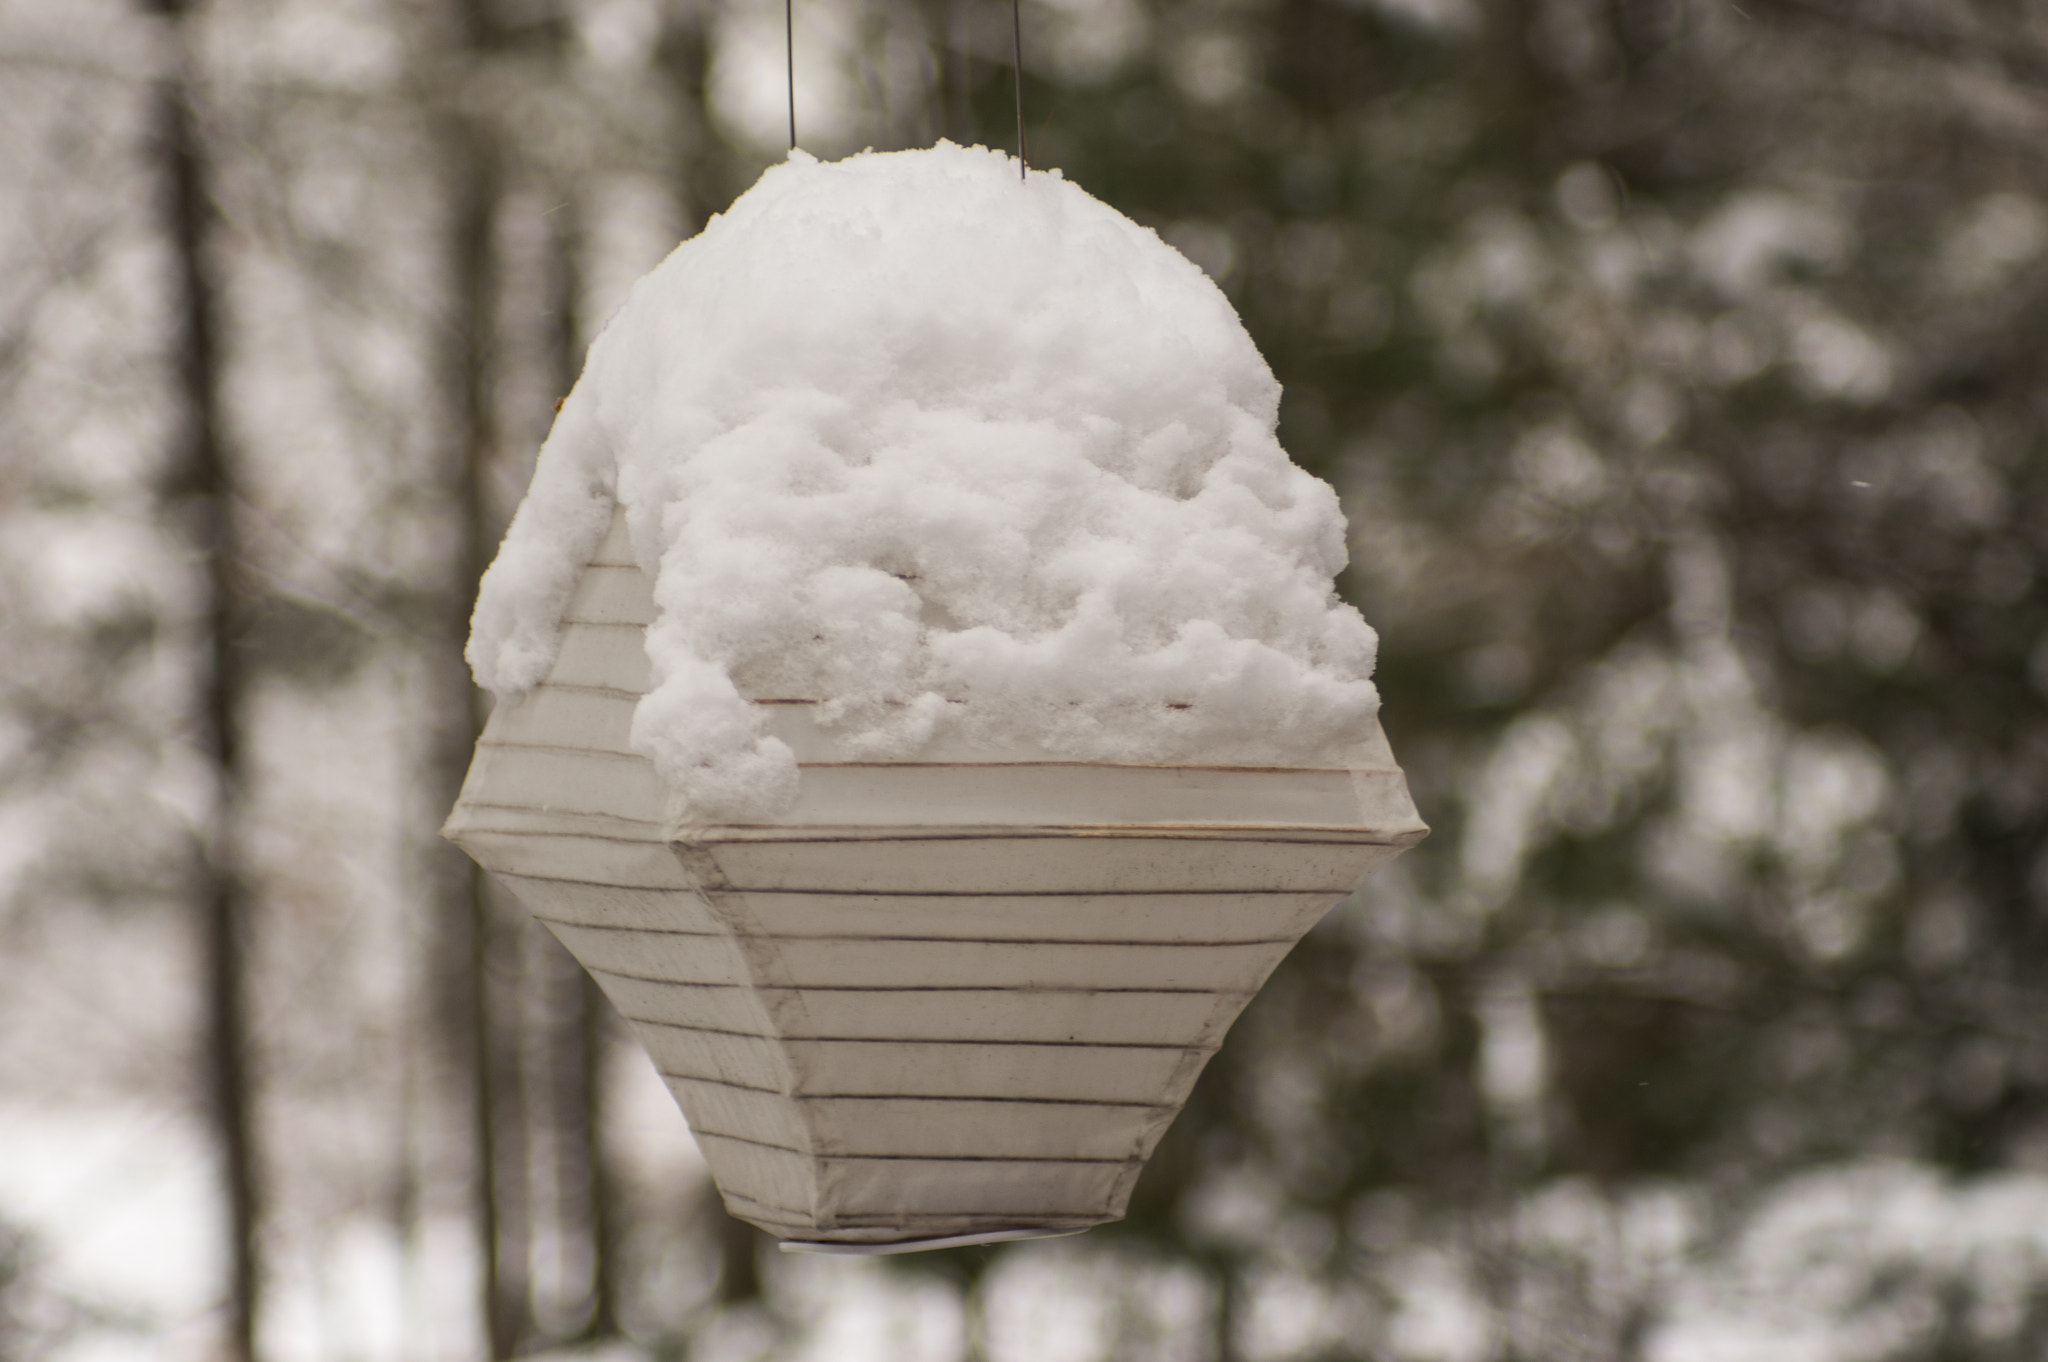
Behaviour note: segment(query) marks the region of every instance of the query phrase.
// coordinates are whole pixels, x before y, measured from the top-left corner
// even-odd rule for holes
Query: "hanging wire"
[[[1013,85],[1016,114],[1018,156],[1021,180],[1027,179],[1029,166],[1025,135],[1022,80],[1022,47],[1021,0],[1012,0],[1013,34]],[[797,147],[794,78],[793,0],[785,0],[785,33],[786,77],[790,147],[793,152]]]
[[[1028,159],[1026,153],[1021,71],[1021,0],[1013,0],[1013,77],[1016,109],[1018,155],[1021,181],[1028,175]]]

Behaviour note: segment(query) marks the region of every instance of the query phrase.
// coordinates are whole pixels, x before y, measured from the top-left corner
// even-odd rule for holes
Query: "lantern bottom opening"
[[[1071,1236],[1086,1232],[1085,1227],[1070,1229],[1017,1228],[890,1242],[807,1241],[785,1240],[778,1245],[783,1252],[868,1256],[891,1255],[1011,1241]]]

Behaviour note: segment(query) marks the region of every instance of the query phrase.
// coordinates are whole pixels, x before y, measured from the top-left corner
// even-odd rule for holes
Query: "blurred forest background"
[[[1284,443],[1343,492],[1355,530],[1347,589],[1383,635],[1384,722],[1435,834],[1310,935],[1238,1026],[1144,1178],[1128,1222],[1077,1239],[876,1262],[786,1258],[722,1213],[666,1094],[568,958],[434,837],[466,762],[479,704],[459,657],[474,587],[587,342],[632,281],[783,154],[782,6],[755,0],[3,0],[0,29],[0,1359],[894,1358],[1754,1362],[2048,1357],[2048,2],[2020,0],[1027,0],[1023,86],[1032,155],[1162,234],[1221,282],[1285,386]],[[814,154],[1012,138],[1009,7],[998,0],[799,0],[795,25],[798,129]]]

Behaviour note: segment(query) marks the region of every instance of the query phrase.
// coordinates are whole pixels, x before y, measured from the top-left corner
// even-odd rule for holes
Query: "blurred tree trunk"
[[[710,52],[702,14],[695,6],[683,6],[671,12],[663,29],[657,55],[663,78],[668,83],[678,116],[672,154],[672,191],[676,196],[683,232],[694,233],[717,209],[713,205],[724,201],[712,162],[706,124]]]
[[[445,357],[450,401],[448,488],[456,537],[435,661],[450,703],[438,759],[448,804],[459,790],[487,711],[461,657],[476,590],[493,548],[486,483],[495,441],[491,383],[498,287],[494,238],[502,191],[502,172],[494,135],[479,113],[458,97],[442,107],[440,135],[447,200],[447,266],[451,283]],[[517,1087],[505,1085],[504,1047],[496,1043],[490,974],[506,951],[485,876],[469,859],[453,852],[442,906],[439,979],[451,1059],[467,1080],[472,1199],[480,1267],[480,1305],[491,1359],[512,1357],[526,1331],[525,1250],[515,1177],[523,1182],[525,1167],[500,1141],[521,1124],[504,1106]],[[496,45],[497,27],[488,0],[453,0],[448,16],[457,80],[468,80]]]
[[[920,9],[930,40],[933,65],[932,112],[935,138],[942,137],[964,145],[974,142],[970,101],[971,80],[970,55],[960,33],[957,0],[920,0]]]
[[[247,1362],[255,1356],[255,1323],[262,1285],[255,1230],[260,1216],[246,1014],[245,952],[251,906],[240,858],[245,778],[241,726],[249,680],[239,644],[248,616],[234,473],[223,430],[218,304],[214,267],[216,217],[210,194],[206,148],[194,115],[187,0],[152,0],[151,9],[171,27],[173,63],[157,85],[153,148],[162,180],[174,272],[175,349],[180,419],[174,438],[180,447],[168,490],[206,567],[207,594],[202,618],[205,687],[198,704],[202,744],[214,769],[216,794],[195,888],[200,916],[204,1001],[204,1079],[226,1202],[229,1282],[224,1355],[232,1362]]]
[[[704,1215],[716,1218],[720,1264],[716,1297],[721,1306],[735,1306],[759,1299],[763,1294],[759,1263],[761,1231],[727,1213],[716,1187],[710,1187],[704,1199]]]
[[[1222,1256],[1216,1265],[1213,1277],[1216,1294],[1216,1306],[1212,1318],[1212,1353],[1217,1362],[1240,1362],[1242,1355],[1237,1345],[1239,1335],[1243,1288],[1242,1270],[1234,1256]]]
[[[581,1235],[587,1246],[589,1292],[584,1335],[591,1339],[618,1335],[616,1213],[613,1180],[606,1165],[604,1085],[610,1004],[591,977],[550,937],[548,957],[556,962],[553,1056],[559,1235]],[[570,188],[562,206],[551,214],[549,304],[555,389],[565,396],[580,376],[584,355],[582,312],[582,219]]]
[[[608,1016],[610,1005],[593,979],[578,969],[578,990],[581,1001],[581,1060],[582,1106],[586,1115],[585,1136],[586,1202],[591,1249],[591,1311],[586,1333],[593,1337],[610,1337],[620,1333],[618,1306],[619,1219],[614,1179],[608,1166],[604,1134],[606,1107],[603,1099],[609,1031]]]
[[[1537,62],[1532,40],[1538,0],[1483,0],[1483,25],[1478,59],[1491,143],[1511,162],[1518,162],[1531,151],[1541,122],[1536,116],[1544,94],[1542,72]]]

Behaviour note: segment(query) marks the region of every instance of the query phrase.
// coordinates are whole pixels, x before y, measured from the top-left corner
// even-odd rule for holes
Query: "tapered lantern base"
[[[837,761],[805,701],[760,700],[765,719],[802,762],[802,797],[774,825],[678,826],[653,767],[626,742],[634,703],[646,687],[647,588],[616,527],[570,605],[560,659],[545,686],[494,713],[446,833],[520,898],[580,960],[630,1021],[687,1118],[730,1211],[800,1250],[878,1254],[1069,1233],[1121,1217],[1140,1171],[1237,1015],[1297,939],[1374,870],[1426,833],[1378,731],[1330,769],[1091,764],[1013,753],[935,750],[907,763]]]

